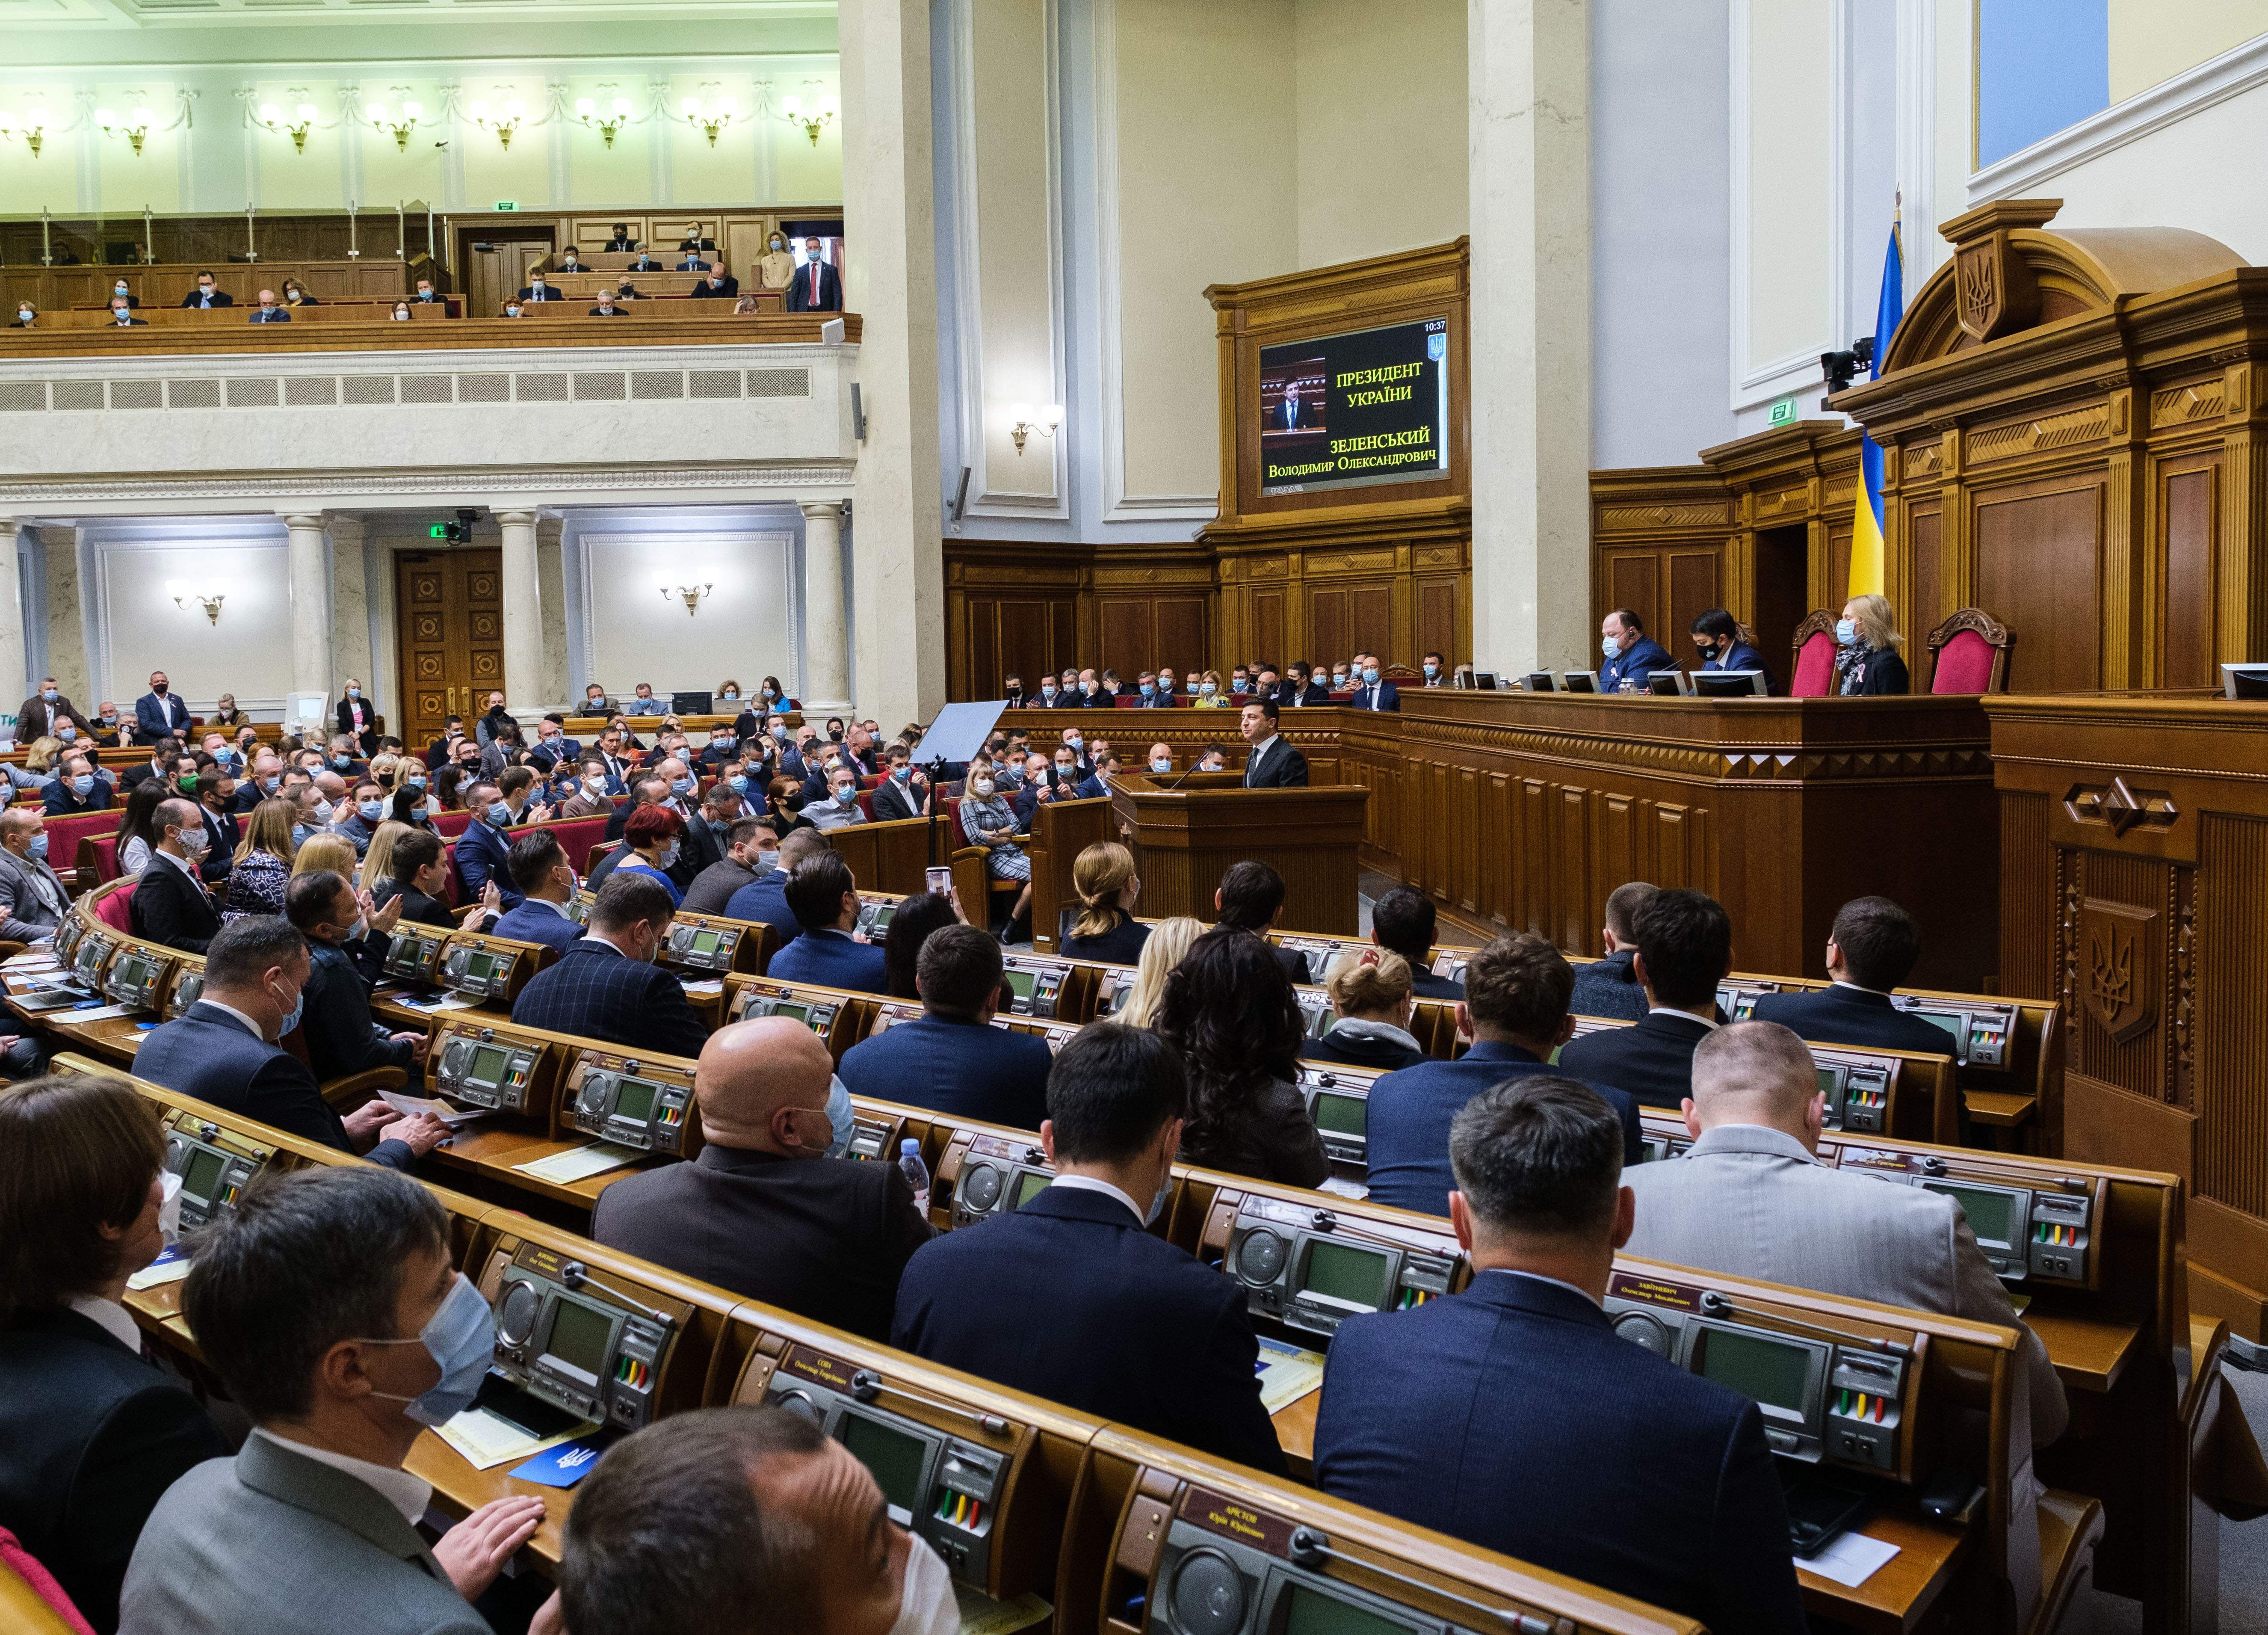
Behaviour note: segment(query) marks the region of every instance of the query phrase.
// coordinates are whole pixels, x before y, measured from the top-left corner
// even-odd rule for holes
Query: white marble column
[[[92,711],[101,703],[96,689],[107,684],[92,674],[81,601],[77,550],[79,530],[76,525],[42,527],[40,533],[46,556],[48,656],[46,670],[55,677],[61,692],[83,710]]]
[[[544,695],[543,619],[537,547],[538,512],[530,510],[497,510],[494,513],[500,528],[504,626],[504,693],[515,717],[526,725],[540,718]]]
[[[806,681],[803,699],[806,714],[845,711],[851,705],[841,545],[842,506],[833,502],[801,505],[805,519],[805,599],[804,619]]]
[[[931,12],[928,0],[842,0],[837,10],[842,91],[846,235],[854,247],[846,306],[865,320],[857,364],[868,429],[857,453],[853,556],[857,701],[863,713],[888,722],[930,718],[946,696],[936,270],[931,89]]]
[[[329,600],[329,542],[322,513],[288,513],[284,518],[288,532],[288,577],[291,611],[292,696],[328,700],[338,681],[335,669]]]
[[[18,698],[31,695],[21,581],[18,556],[18,519],[0,515],[0,709],[5,709]]]
[[[1589,141],[1589,0],[1468,0],[1469,231],[1471,267],[1470,440],[1473,476],[1473,622],[1476,666],[1501,673],[1576,667],[1591,649],[1588,491],[1592,416]]]

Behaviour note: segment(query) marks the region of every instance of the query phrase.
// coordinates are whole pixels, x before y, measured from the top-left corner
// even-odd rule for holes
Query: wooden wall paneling
[[[2050,796],[2029,791],[2003,789],[1999,798],[1999,991],[2032,1000],[2057,998],[2062,991],[2059,930],[2063,894],[2058,853],[2049,841]]]
[[[1660,588],[1662,574],[1660,551],[1653,549],[1620,549],[1610,554],[1605,558],[1606,592],[1597,615],[1602,622],[1609,612],[1625,608],[1638,614],[1647,631],[1661,629],[1661,600]]]
[[[1849,596],[1851,555],[1854,527],[1852,518],[1847,513],[1839,519],[1828,516],[1814,525],[1819,562],[1818,577],[1813,583],[1811,599],[1815,606],[1841,608]]]
[[[1142,667],[1155,666],[1152,656],[1156,651],[1152,610],[1148,600],[1097,594],[1097,616],[1101,641],[1093,661],[1098,667],[1116,670],[1123,682],[1132,685]]]
[[[1909,506],[1905,512],[1909,582],[1911,586],[1904,622],[1915,648],[1909,660],[1910,675],[1918,691],[1931,685],[1924,659],[1927,633],[1956,608],[1946,600],[1941,549],[1942,503],[1933,496],[1927,503]]]
[[[1279,659],[1286,638],[1285,592],[1278,586],[1252,593],[1249,652],[1239,656],[1239,659]]]
[[[2197,1031],[2198,1195],[2252,1217],[2268,1219],[2268,1030],[2259,1027],[2259,995],[2268,989],[2268,822],[2259,818],[2206,813],[2200,821],[2197,935],[2201,946],[2213,950],[2213,980],[2200,984]]]
[[[1350,594],[1345,587],[1317,586],[1309,587],[1307,620],[1308,636],[1307,650],[1300,656],[1314,661],[1330,663],[1349,658],[1356,649],[1349,607]]]
[[[1460,644],[1457,615],[1457,580],[1445,578],[1417,581],[1414,589],[1416,616],[1416,638],[1412,651],[1419,658],[1429,650],[1459,657],[1451,660],[1452,665],[1470,659],[1469,644]]]
[[[2109,685],[2103,675],[2101,561],[2103,548],[2104,490],[2100,474],[2046,478],[1970,493],[1977,566],[1977,605],[2014,630],[2018,640],[2011,653],[2010,689],[2027,692],[2080,691]]]
[[[2156,468],[2156,558],[2162,565],[2161,616],[2155,645],[2160,658],[2155,684],[2169,688],[2203,688],[2218,684],[2217,590],[2220,584],[2220,474],[2223,455],[2217,451],[2161,460]]]
[[[1663,622],[1654,630],[1655,637],[1672,653],[1690,663],[1690,630],[1692,621],[1703,612],[1726,604],[1719,547],[1703,549],[1680,549],[1670,552],[1668,561],[1668,606],[1663,611]]]

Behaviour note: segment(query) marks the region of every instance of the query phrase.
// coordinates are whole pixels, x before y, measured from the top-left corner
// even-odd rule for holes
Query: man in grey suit
[[[487,1303],[450,1263],[447,1217],[431,1193],[394,1171],[355,1163],[257,1180],[203,1245],[183,1289],[183,1308],[206,1357],[255,1426],[237,1456],[199,1464],[166,1491],[144,1529],[128,1569],[121,1604],[121,1635],[226,1635],[247,1631],[361,1635],[487,1635],[490,1626],[470,1605],[542,1521],[545,1501],[530,1496],[500,1499],[476,1509],[429,1550],[417,1531],[431,1485],[401,1468],[418,1434],[470,1404],[493,1354],[493,1329]]]
[[[32,943],[50,941],[70,904],[70,894],[48,862],[43,814],[39,809],[17,806],[0,811],[0,940]]]
[[[1637,1200],[1637,1225],[1626,1251],[1635,1256],[2015,1329],[2022,1386],[2014,1394],[2009,1459],[2013,1506],[2008,1558],[2022,1623],[2037,1594],[2039,1572],[2031,1450],[2057,1440],[2069,1420],[2065,1390],[2041,1339],[2021,1322],[1955,1199],[1942,1194],[1819,1166],[1815,1158],[1824,1111],[1814,1058],[1796,1034],[1775,1022],[1754,1021],[1720,1026],[1698,1044],[1692,1061],[1692,1095],[1683,1106],[1694,1144],[1683,1158],[1639,1166],[1624,1175]]]

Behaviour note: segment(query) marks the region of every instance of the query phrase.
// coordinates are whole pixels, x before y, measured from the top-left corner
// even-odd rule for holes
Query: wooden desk
[[[1285,881],[1284,923],[1308,931],[1352,935],[1359,931],[1359,854],[1368,791],[1354,784],[1245,791],[1237,774],[1222,773],[1177,780],[1139,774],[1121,776],[1110,799],[1120,837],[1133,845],[1150,914],[1191,917],[1211,923],[1214,917],[1213,897],[1222,878],[1236,863],[1254,859],[1271,865]]]

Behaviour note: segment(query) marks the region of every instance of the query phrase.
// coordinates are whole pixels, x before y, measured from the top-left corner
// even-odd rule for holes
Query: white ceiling
[[[489,22],[501,16],[551,21],[696,19],[777,20],[834,18],[836,0],[0,0],[0,26],[13,30],[30,28],[130,30],[219,26],[227,27],[420,22]]]

